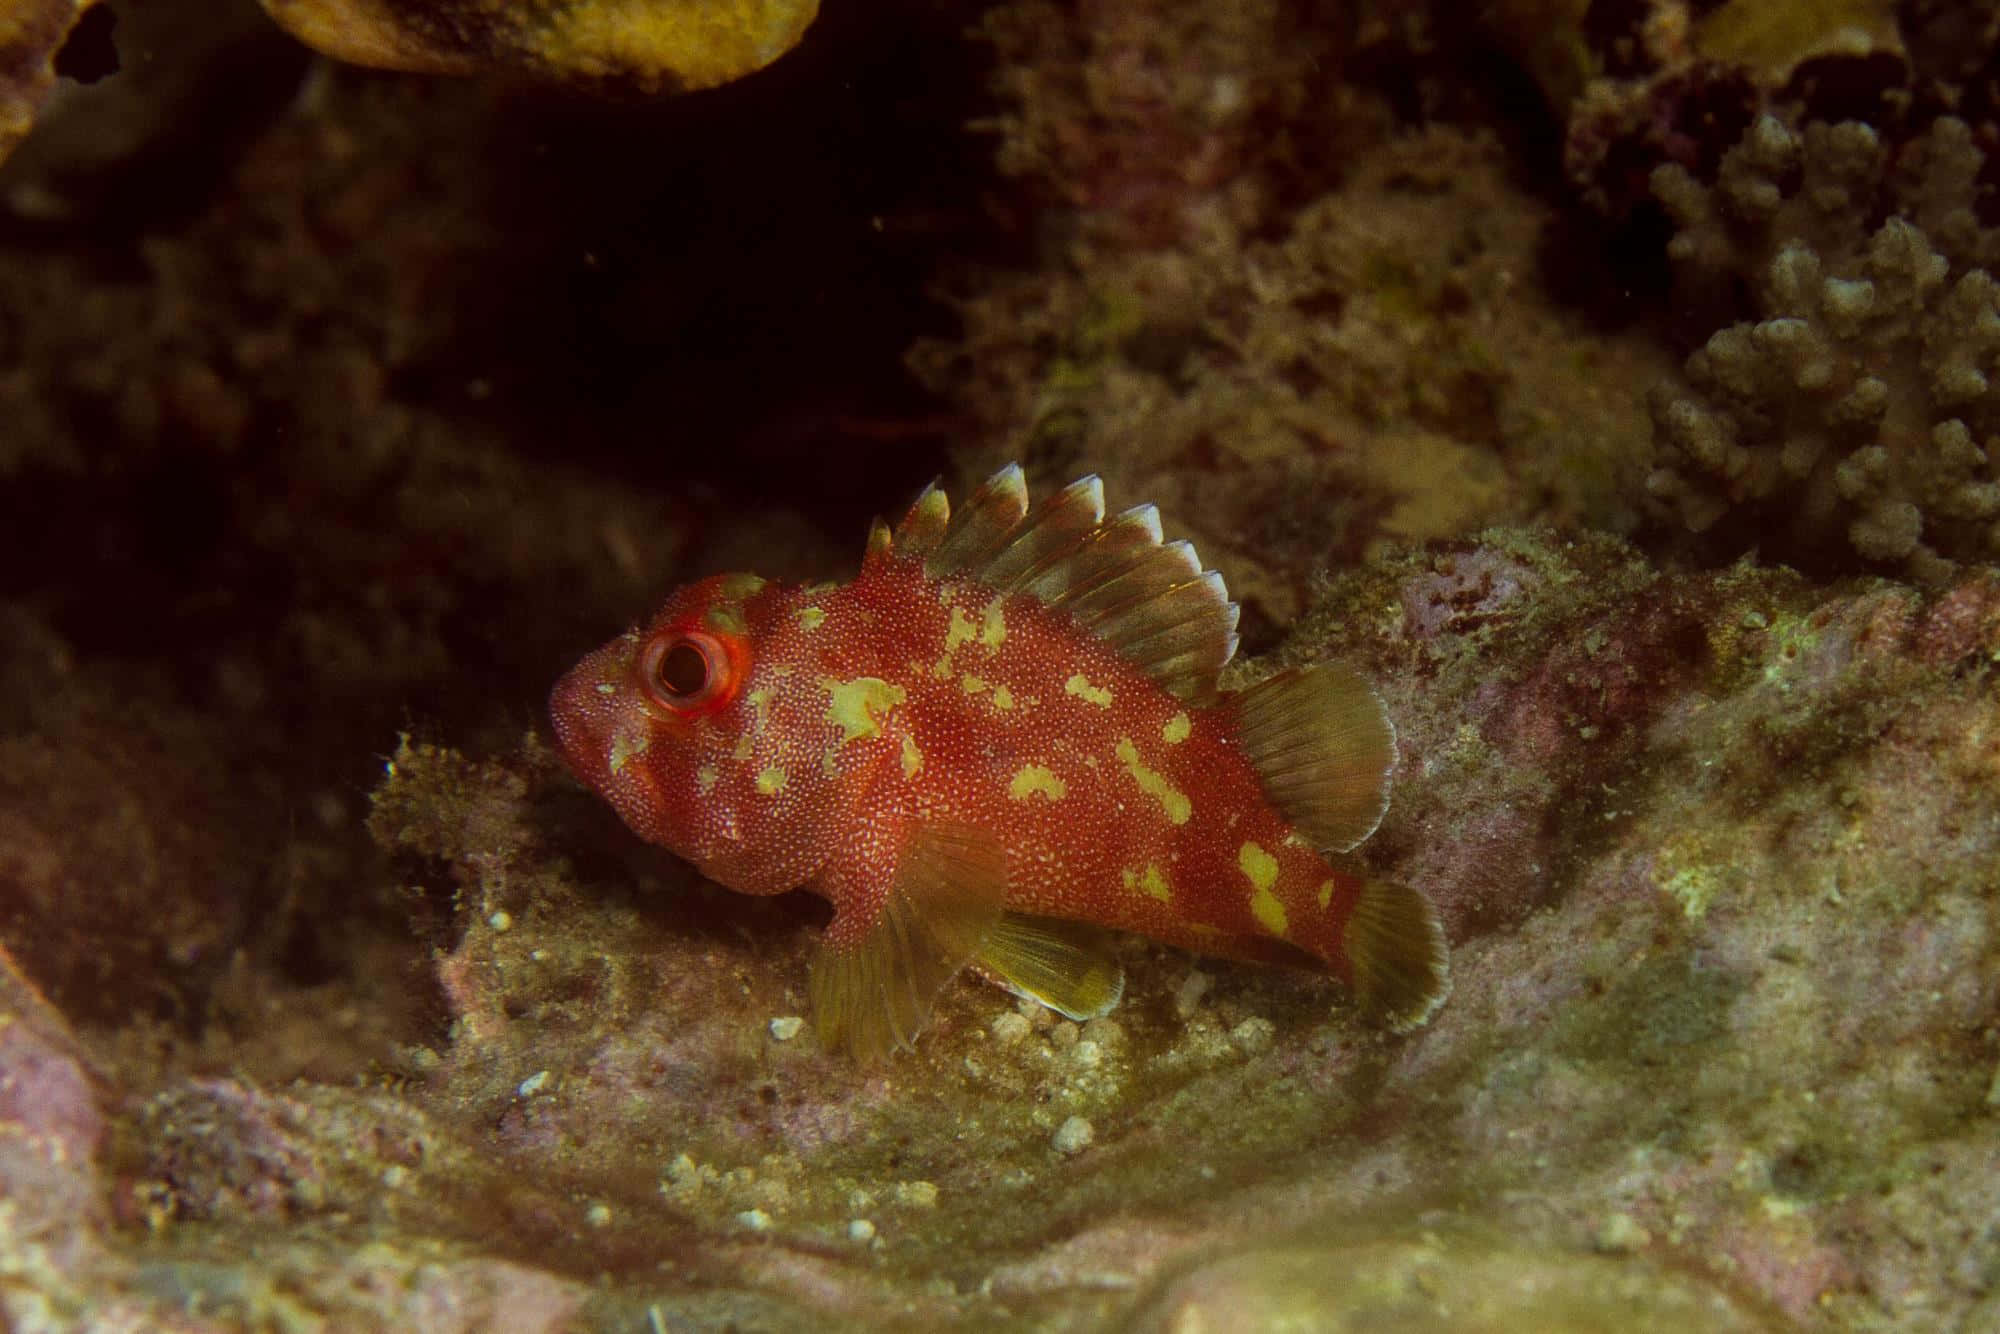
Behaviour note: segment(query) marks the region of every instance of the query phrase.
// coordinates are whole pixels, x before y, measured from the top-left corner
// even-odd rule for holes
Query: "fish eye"
[[[668,694],[678,697],[692,696],[699,693],[707,684],[710,668],[706,656],[693,643],[681,642],[670,646],[663,656],[655,673],[657,679]]]
[[[643,692],[652,703],[669,712],[685,713],[717,703],[730,671],[730,657],[720,642],[701,632],[681,631],[658,634],[643,648],[637,666],[638,679]]]

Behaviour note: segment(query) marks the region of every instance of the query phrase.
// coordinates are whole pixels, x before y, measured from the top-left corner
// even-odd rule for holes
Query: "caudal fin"
[[[1397,758],[1395,732],[1380,698],[1363,678],[1339,664],[1324,664],[1278,674],[1229,699],[1238,714],[1242,741],[1270,799],[1283,815],[1320,848],[1347,851],[1368,837],[1379,823],[1388,804],[1389,783]]]
[[[1346,925],[1342,945],[1351,967],[1354,989],[1363,1010],[1398,1033],[1425,1024],[1449,995],[1451,984],[1447,942],[1434,906],[1419,892],[1396,882],[1372,880],[1365,882]]]

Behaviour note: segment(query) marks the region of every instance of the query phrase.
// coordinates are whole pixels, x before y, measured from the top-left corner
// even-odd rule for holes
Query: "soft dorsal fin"
[[[1023,470],[1016,463],[993,475],[955,513],[935,483],[924,491],[892,533],[871,533],[870,552],[921,560],[930,576],[975,578],[1000,593],[1030,596],[1069,615],[1082,631],[1101,639],[1172,694],[1198,704],[1215,698],[1217,672],[1235,654],[1238,613],[1218,572],[1204,569],[1189,542],[1163,543],[1157,510],[1145,505],[1105,519],[1101,480],[1089,475],[1030,507]]]
[[[1390,780],[1397,760],[1395,730],[1378,695],[1361,676],[1340,664],[1323,663],[1304,669],[1282,672],[1231,697],[1244,747],[1272,802],[1285,817],[1320,848],[1347,851],[1368,837],[1379,823],[1388,805]]]

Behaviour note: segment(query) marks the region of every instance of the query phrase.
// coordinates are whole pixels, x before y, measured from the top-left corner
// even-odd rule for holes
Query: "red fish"
[[[1282,673],[1236,694],[1219,693],[1216,674],[1235,652],[1237,608],[1186,542],[1163,544],[1156,510],[1146,505],[1106,520],[1099,480],[1085,477],[1032,508],[1018,465],[994,475],[957,513],[933,485],[893,531],[877,520],[859,576],[848,585],[782,586],[745,574],[716,576],[681,588],[651,620],[586,657],[553,688],[550,710],[562,756],[640,837],[674,850],[719,884],[752,895],[809,887],[835,908],[810,979],[815,1027],[823,1043],[872,1057],[913,1040],[945,984],[969,967],[1077,1019],[1108,1012],[1123,990],[1120,968],[1077,923],[1131,931],[1201,953],[1317,968],[1347,980],[1365,1009],[1399,1030],[1426,1022],[1449,990],[1447,953],[1435,910],[1413,889],[1335,870],[1320,850],[1348,850],[1373,831],[1385,808],[1396,742],[1379,697],[1352,671],[1330,664]]]

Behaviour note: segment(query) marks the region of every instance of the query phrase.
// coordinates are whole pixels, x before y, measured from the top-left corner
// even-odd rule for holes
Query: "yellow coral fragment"
[[[1066,782],[1046,766],[1029,764],[1023,766],[1013,777],[1009,787],[1009,794],[1012,799],[1022,801],[1038,794],[1051,801],[1061,800],[1067,793]]]
[[[1900,56],[1902,49],[1894,0],[1818,0],[1811,4],[1775,4],[1768,0],[1730,0],[1709,12],[1693,27],[1693,47],[1700,56],[1734,65],[1747,65],[1776,84],[1807,60],[1830,56],[1861,58],[1877,52]]]
[[[655,93],[714,87],[764,67],[797,43],[818,12],[815,0],[462,0],[262,0],[268,13],[294,36],[330,56],[357,64],[426,73],[522,72],[558,81]]]
[[[1177,825],[1188,823],[1192,809],[1190,800],[1163,776],[1143,763],[1136,747],[1129,737],[1120,737],[1115,748],[1116,757],[1125,765],[1128,773],[1141,790],[1159,801],[1171,822]]]

